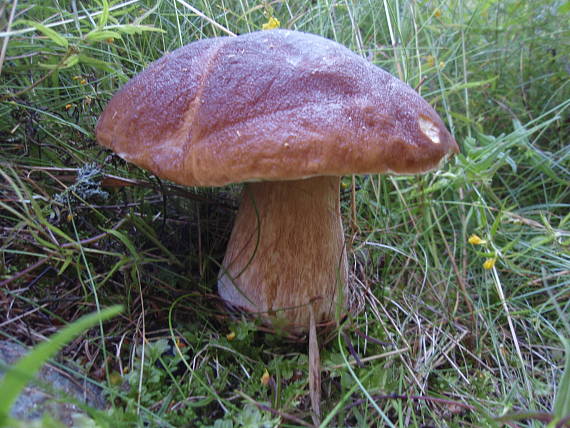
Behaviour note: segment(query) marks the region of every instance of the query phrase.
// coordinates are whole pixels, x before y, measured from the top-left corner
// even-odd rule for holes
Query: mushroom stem
[[[292,181],[250,183],[245,186],[242,199],[218,280],[218,292],[225,301],[254,313],[265,321],[294,333],[303,333],[308,330],[310,321],[309,303],[313,305],[315,319],[319,323],[331,321],[338,306],[344,306],[348,271],[342,223],[340,214],[339,177],[317,177],[308,179]]]

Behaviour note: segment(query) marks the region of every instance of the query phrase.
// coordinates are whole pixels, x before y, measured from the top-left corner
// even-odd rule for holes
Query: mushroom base
[[[316,323],[331,322],[338,307],[344,309],[348,271],[342,223],[340,213],[339,186],[341,180],[337,177],[318,177],[298,181],[253,183],[245,185],[242,202],[239,209],[218,280],[218,290],[221,297],[227,302],[251,312],[276,328],[282,328],[291,333],[300,334],[309,330],[310,312],[308,305],[312,304]]]

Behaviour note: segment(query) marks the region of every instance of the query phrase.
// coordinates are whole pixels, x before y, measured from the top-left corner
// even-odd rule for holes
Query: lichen
[[[54,196],[54,200],[59,203],[66,204],[79,202],[79,200],[86,201],[95,198],[99,198],[105,200],[109,197],[109,194],[101,189],[102,170],[94,163],[88,163],[81,167],[78,171],[76,182],[60,193]]]

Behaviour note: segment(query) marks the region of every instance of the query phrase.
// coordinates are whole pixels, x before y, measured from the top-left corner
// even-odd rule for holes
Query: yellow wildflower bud
[[[434,12],[434,16],[437,18],[440,18],[442,14],[441,10],[438,8],[436,8]]]
[[[483,265],[483,268],[487,270],[493,269],[492,268],[495,266],[497,258],[495,257],[491,258],[486,259]]]
[[[86,79],[82,79],[80,82],[81,85],[83,85],[87,84],[87,80]]]
[[[68,110],[72,108],[73,106],[73,104],[69,103],[65,105],[65,109]]]
[[[444,64],[446,63],[442,61],[439,63],[439,67],[442,68],[444,68],[446,64]]]
[[[486,241],[482,239],[477,235],[476,234],[472,234],[469,238],[468,241],[470,244],[475,245],[482,245],[486,244]]]
[[[262,29],[265,30],[269,30],[277,28],[281,27],[280,26],[280,21],[276,18],[272,16],[268,19],[268,22],[262,25]]]
[[[226,335],[227,340],[230,341],[234,340],[236,336],[236,333],[232,331]]]
[[[261,380],[261,383],[266,386],[268,385],[270,380],[270,376],[267,369],[265,369],[263,374],[260,380]]]
[[[122,377],[119,372],[115,371],[113,371],[112,373],[111,371],[109,378],[111,385],[116,386],[117,386],[121,385],[122,381]]]

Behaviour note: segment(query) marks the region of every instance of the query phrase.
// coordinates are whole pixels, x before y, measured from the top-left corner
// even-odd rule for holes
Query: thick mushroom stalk
[[[332,321],[337,307],[344,307],[344,303],[348,272],[342,223],[340,214],[339,177],[317,177],[303,180],[279,182],[264,182],[247,184],[243,192],[243,197],[227,249],[218,283],[218,290],[223,299],[256,314],[277,327],[282,326],[292,333],[308,331],[310,312],[308,305],[312,305],[317,323]]]

